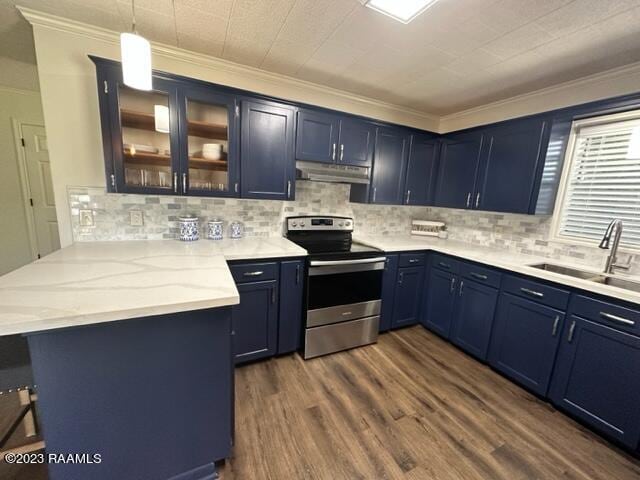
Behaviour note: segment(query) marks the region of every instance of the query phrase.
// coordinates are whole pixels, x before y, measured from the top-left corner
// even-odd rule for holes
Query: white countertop
[[[32,332],[192,310],[232,305],[239,303],[239,295],[226,261],[306,256],[305,250],[283,238],[257,238],[211,241],[205,240],[189,243],[172,240],[155,241],[90,242],[78,243],[55,252],[33,263],[0,277],[0,335]]]
[[[606,296],[635,303],[640,305],[640,293],[594,282],[534,268],[529,265],[545,262],[593,272],[597,275],[603,272],[591,268],[556,260],[552,258],[514,253],[494,248],[490,248],[452,240],[445,240],[432,237],[404,235],[394,236],[363,236],[355,235],[354,240],[369,246],[388,252],[395,252],[425,250],[430,250],[454,256],[518,273]],[[615,275],[621,278],[639,279],[620,275]]]

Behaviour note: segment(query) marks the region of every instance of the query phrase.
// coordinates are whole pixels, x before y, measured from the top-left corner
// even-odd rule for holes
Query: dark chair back
[[[19,335],[11,336],[0,336],[0,392],[6,392],[10,390],[20,389],[33,386],[33,378],[27,340],[23,337]]]

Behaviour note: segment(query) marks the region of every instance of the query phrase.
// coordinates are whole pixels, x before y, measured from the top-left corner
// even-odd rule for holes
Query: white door
[[[30,204],[32,208],[38,257],[44,256],[60,248],[59,236],[48,151],[46,134],[43,126],[22,124],[22,133],[24,145],[27,178],[30,195]]]

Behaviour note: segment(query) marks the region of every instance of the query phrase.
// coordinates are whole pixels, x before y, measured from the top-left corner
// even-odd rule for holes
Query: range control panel
[[[290,231],[310,230],[331,231],[345,231],[349,232],[353,231],[353,219],[348,217],[330,217],[303,216],[299,217],[287,217],[287,230]]]

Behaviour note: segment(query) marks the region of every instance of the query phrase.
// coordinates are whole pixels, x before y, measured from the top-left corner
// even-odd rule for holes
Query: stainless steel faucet
[[[630,257],[626,264],[617,264],[617,254],[623,228],[623,222],[619,219],[615,219],[611,221],[606,230],[602,240],[599,245],[599,248],[604,249],[610,249],[610,252],[605,262],[604,273],[608,274],[612,274],[616,268],[627,270],[630,268]],[[613,234],[613,243],[610,248],[611,237]]]

